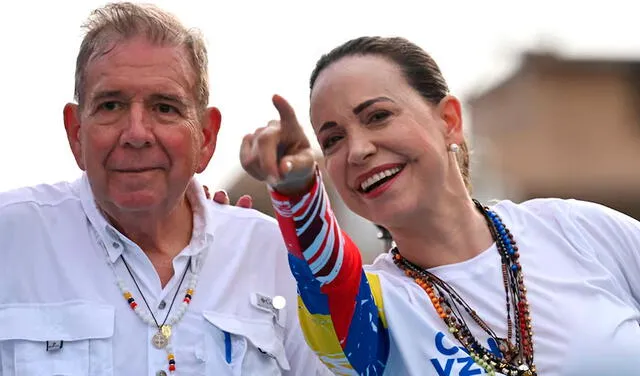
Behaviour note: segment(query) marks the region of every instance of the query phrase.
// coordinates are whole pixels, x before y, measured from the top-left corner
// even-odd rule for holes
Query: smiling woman
[[[582,374],[600,376],[564,359],[598,358],[603,346],[635,363],[632,367],[607,362],[607,373],[632,376],[629,370],[640,368],[640,222],[597,204],[572,200],[539,199],[517,204],[506,200],[488,208],[472,198],[469,183],[469,155],[464,137],[460,102],[451,94],[437,65],[423,49],[402,38],[363,37],[345,43],[321,58],[311,76],[310,119],[325,158],[326,170],[345,204],[355,213],[389,230],[396,246],[363,268],[357,248],[336,222],[307,140],[290,105],[280,96],[272,98],[281,118],[245,137],[241,151],[242,167],[255,178],[269,182],[273,205],[289,252],[292,272],[298,283],[300,320],[308,343],[335,374],[386,375],[457,375],[480,374],[517,376]]]

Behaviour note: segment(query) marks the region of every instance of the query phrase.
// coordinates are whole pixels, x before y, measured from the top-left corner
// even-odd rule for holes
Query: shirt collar
[[[79,184],[79,193],[82,206],[91,227],[95,232],[97,240],[106,250],[108,259],[113,263],[118,259],[126,247],[132,249],[139,249],[139,247],[109,223],[97,206],[87,174],[85,172],[77,183]],[[212,242],[214,229],[211,206],[200,183],[193,177],[186,190],[186,196],[192,207],[194,217],[192,238],[188,246],[182,251],[180,255],[195,256],[201,252]]]

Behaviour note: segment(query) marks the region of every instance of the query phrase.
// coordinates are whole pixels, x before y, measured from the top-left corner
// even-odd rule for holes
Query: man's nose
[[[126,127],[121,135],[121,145],[123,146],[135,148],[142,148],[150,146],[155,142],[155,137],[152,130],[153,126],[149,112],[143,104],[134,102],[130,106]]]

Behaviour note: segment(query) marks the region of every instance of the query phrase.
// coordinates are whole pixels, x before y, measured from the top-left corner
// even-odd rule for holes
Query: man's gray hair
[[[81,107],[84,100],[87,65],[96,57],[106,54],[113,48],[115,43],[131,39],[141,35],[146,37],[149,42],[160,45],[172,45],[184,48],[190,58],[196,80],[193,88],[199,111],[203,111],[207,107],[209,95],[208,78],[208,58],[204,39],[198,30],[186,28],[174,15],[150,4],[135,4],[126,2],[108,4],[93,11],[83,26],[86,31],[77,58],[75,76],[75,98]]]

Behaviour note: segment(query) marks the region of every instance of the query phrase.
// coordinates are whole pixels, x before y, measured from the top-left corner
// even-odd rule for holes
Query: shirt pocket
[[[288,371],[290,367],[287,359],[283,342],[284,334],[284,329],[276,324],[273,320],[264,320],[240,317],[208,311],[202,312],[206,321],[209,325],[206,348],[211,361],[207,361],[207,375],[251,375],[258,374],[266,376],[281,375],[283,371]]]
[[[14,376],[113,376],[113,359],[112,338],[114,333],[115,315],[113,307],[91,303],[74,301],[70,302],[50,304],[20,304],[0,305],[0,374]]]

